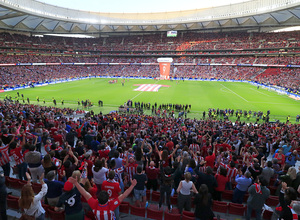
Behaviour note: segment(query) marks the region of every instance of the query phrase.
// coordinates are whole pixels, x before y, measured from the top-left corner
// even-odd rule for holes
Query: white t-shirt
[[[108,169],[104,167],[103,167],[97,172],[94,171],[94,167],[95,167],[94,165],[92,169],[93,175],[93,176],[95,184],[102,184],[104,180],[105,182],[106,178],[106,173],[110,170]]]

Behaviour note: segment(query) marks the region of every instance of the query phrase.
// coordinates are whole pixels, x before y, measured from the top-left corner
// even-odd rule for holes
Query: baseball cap
[[[64,187],[64,191],[71,191],[73,188],[73,184],[71,182],[67,181],[66,183],[65,181]]]

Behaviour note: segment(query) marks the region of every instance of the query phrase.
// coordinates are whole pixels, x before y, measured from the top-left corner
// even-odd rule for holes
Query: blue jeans
[[[119,205],[114,211],[115,216],[116,220],[119,220]]]
[[[247,204],[247,209],[246,220],[250,220],[251,218],[251,216],[253,208],[252,209],[251,205]],[[256,220],[261,220],[261,217],[262,209],[254,209],[256,214]]]
[[[247,191],[242,191],[236,188],[234,190],[232,202],[235,203],[237,203],[242,204],[243,202],[244,196],[246,192]]]
[[[17,164],[18,172],[18,176],[20,180],[27,180],[26,174],[27,170],[27,163],[24,162],[22,163],[18,165]]]
[[[124,184],[122,180],[119,184],[121,189],[122,194],[124,191]]]

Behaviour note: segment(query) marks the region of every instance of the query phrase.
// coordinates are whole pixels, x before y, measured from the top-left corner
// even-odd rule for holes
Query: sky
[[[50,4],[73,9],[88,11],[100,12],[123,13],[143,13],[156,12],[177,11],[184,10],[205,8],[209,7],[226,5],[231,4],[249,1],[251,0],[115,0],[111,1],[107,0],[38,0],[38,1]]]

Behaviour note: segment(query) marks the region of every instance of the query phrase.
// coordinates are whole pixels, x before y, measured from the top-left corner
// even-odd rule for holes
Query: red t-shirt
[[[99,220],[114,220],[115,218],[114,211],[120,204],[120,202],[118,198],[117,198],[114,200],[112,200],[103,205],[99,204],[97,200],[91,197],[88,201],[88,203],[91,208],[92,209],[96,219]]]
[[[160,171],[158,168],[152,167],[150,167],[150,166],[146,168],[146,172],[148,179],[153,179],[151,180],[155,179],[158,179],[158,175]]]
[[[113,180],[114,181],[108,180],[104,180],[102,184],[101,189],[102,190],[106,191],[109,195],[109,200],[112,200],[118,197],[119,196],[119,192],[121,192],[121,189],[119,183]]]
[[[206,166],[210,166],[212,169],[214,166],[215,158],[215,154],[214,153],[210,156],[206,156],[205,160],[206,162]]]
[[[228,181],[228,176],[224,176],[219,174],[216,174],[215,177],[217,181],[218,185],[219,186],[215,188],[216,191],[223,192],[225,190],[225,186]]]
[[[98,151],[100,158],[107,158],[108,160],[108,157],[110,150],[100,150]]]
[[[17,148],[11,150],[9,155],[12,156],[13,156],[13,157],[15,161],[16,165],[18,165],[24,162],[24,157],[22,152],[22,148],[21,146]]]

